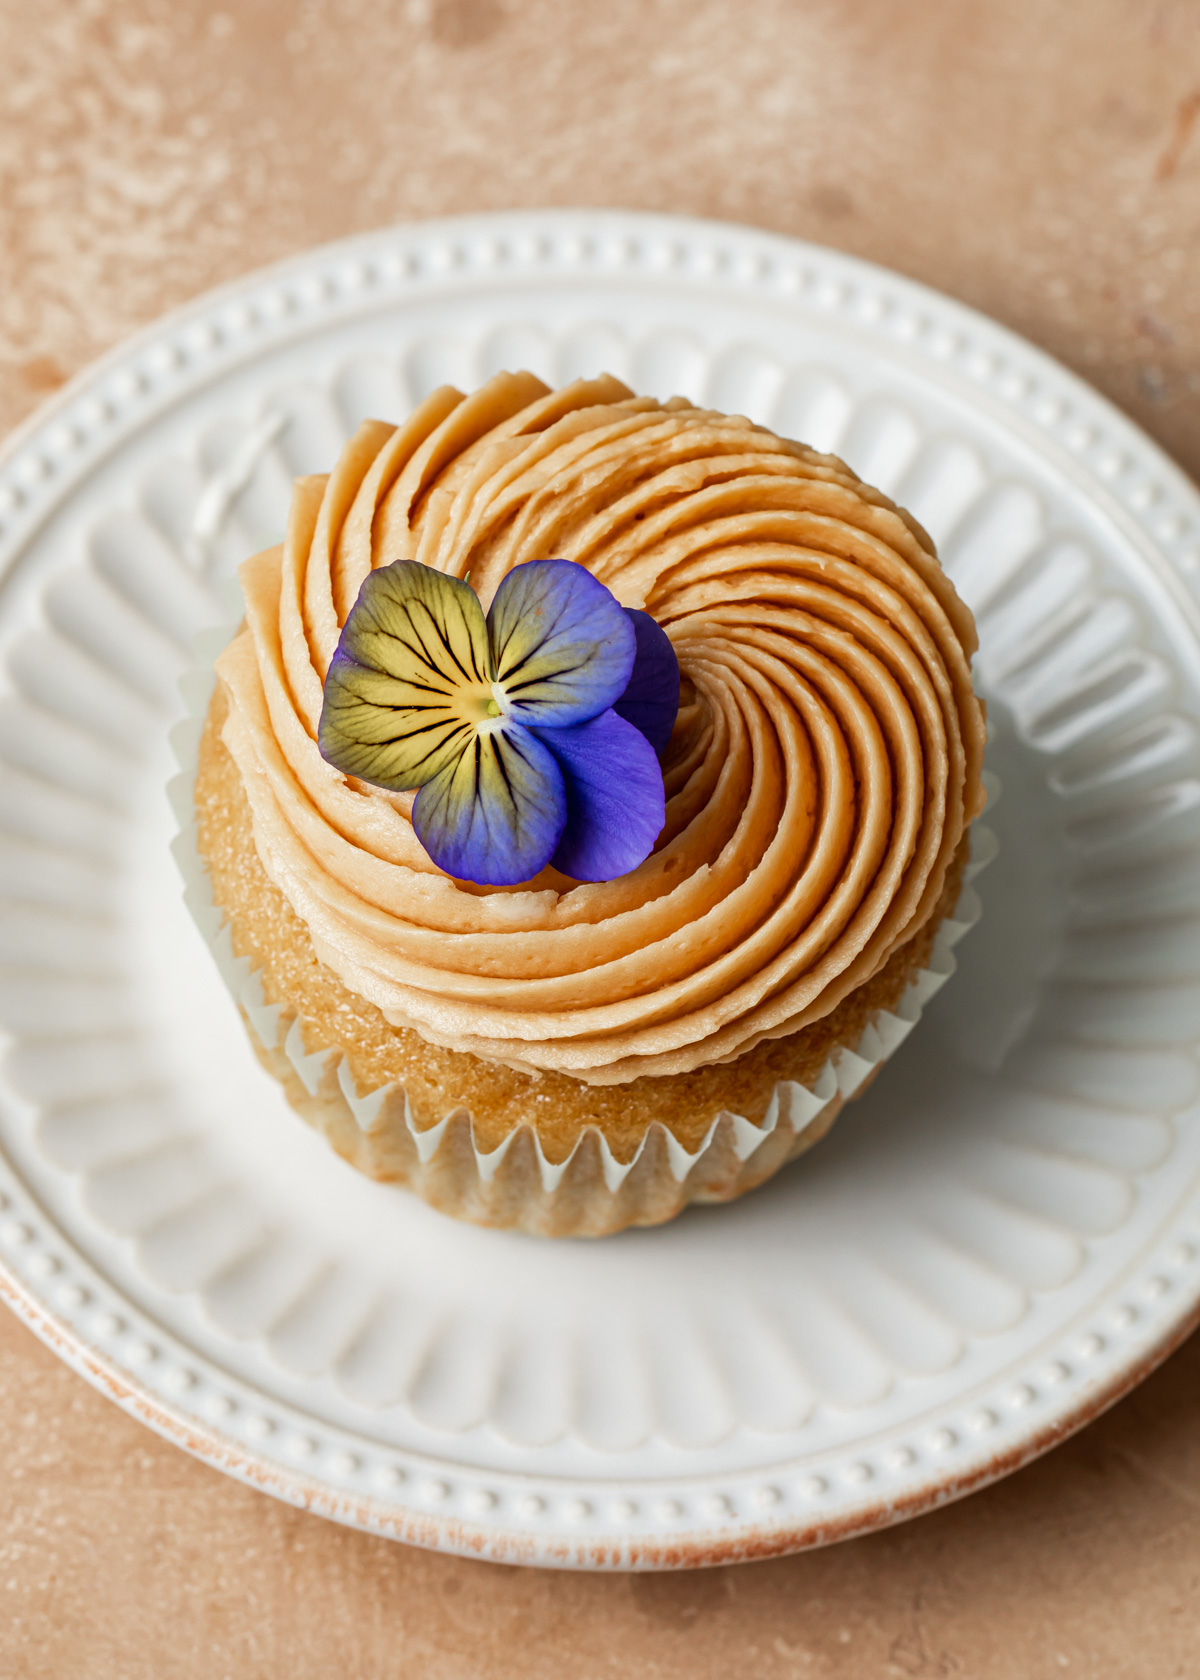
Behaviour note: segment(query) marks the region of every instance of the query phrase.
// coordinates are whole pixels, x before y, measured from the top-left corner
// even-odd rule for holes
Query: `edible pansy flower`
[[[412,810],[413,828],[432,860],[452,877],[493,886],[530,881],[548,863],[578,881],[611,880],[634,869],[649,854],[666,818],[659,755],[671,735],[679,700],[679,669],[669,638],[647,613],[623,609],[606,587],[575,562],[555,559],[518,564],[502,580],[486,617],[470,585],[418,563],[402,560],[370,572],[347,619],[327,674],[317,742],[324,758],[342,772],[391,791],[419,789]]]

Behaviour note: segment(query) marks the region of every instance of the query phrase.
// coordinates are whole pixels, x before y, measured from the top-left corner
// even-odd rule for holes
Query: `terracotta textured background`
[[[840,246],[932,283],[1024,332],[1106,390],[1196,474],[1200,468],[1200,8],[1193,0],[320,0],[238,0],[222,11],[196,0],[0,0],[0,428],[13,424],[98,351],[196,291],[315,242],[408,217],[525,205],[624,205],[737,219]],[[603,1676],[809,1680],[877,1676],[1165,1680],[1200,1673],[1200,1345],[1194,1340],[1116,1410],[1053,1455],[992,1490],[900,1529],[792,1560],[674,1577],[557,1577],[428,1555],[336,1529],[232,1484],[129,1422],[0,1315],[0,1673],[7,1679],[140,1680],[419,1676],[426,1680],[599,1680]]]

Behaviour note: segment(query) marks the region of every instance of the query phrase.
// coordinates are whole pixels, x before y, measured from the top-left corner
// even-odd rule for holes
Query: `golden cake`
[[[691,1200],[726,1200],[756,1185],[824,1134],[842,1105],[838,1057],[857,1051],[870,1024],[904,1005],[956,903],[982,793],[983,709],[970,684],[975,628],[919,524],[839,462],[737,417],[637,396],[612,377],[581,381],[554,393],[530,374],[501,374],[471,396],[442,388],[401,425],[365,422],[328,475],[296,482],[285,542],[242,566],[245,622],[219,658],[195,778],[197,845],[236,954],[254,973],[277,1038],[245,1015],[258,1054],[299,1112],[365,1173],[405,1183],[447,1213],[547,1234],[596,1234],[670,1218]],[[647,832],[648,856],[612,879],[581,879],[549,861],[528,880],[466,879],[438,866],[413,825],[427,794],[346,771],[376,758],[329,755],[330,696],[354,616],[381,575],[441,573],[494,621],[501,597],[550,558],[583,569],[623,611],[661,627],[678,662],[678,712],[660,756],[657,815],[618,761],[603,796]],[[532,731],[557,751],[568,736]]]

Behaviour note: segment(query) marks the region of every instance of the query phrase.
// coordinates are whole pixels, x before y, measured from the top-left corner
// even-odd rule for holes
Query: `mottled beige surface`
[[[410,216],[527,204],[622,204],[737,218],[844,246],[938,285],[1029,334],[1118,399],[1194,472],[1200,462],[1200,9],[1186,0],[438,0],[245,0],[221,13],[197,0],[0,0],[0,424],[14,423],[69,372],[159,311],[249,267],[326,238]],[[821,1554],[695,1576],[628,1579],[554,1577],[435,1557],[340,1531],[233,1485],[127,1421],[5,1316],[0,1318],[0,1667],[4,1679],[149,1680],[346,1676],[348,1680],[544,1680],[879,1677],[1158,1680],[1200,1672],[1200,1347],[1191,1344],[1107,1419],[1020,1476],[943,1514]]]

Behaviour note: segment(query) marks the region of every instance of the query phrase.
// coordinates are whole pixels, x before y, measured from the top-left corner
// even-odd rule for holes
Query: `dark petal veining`
[[[626,688],[634,665],[636,638],[630,619],[608,589],[581,566],[563,559],[518,564],[505,576],[496,593],[487,620],[496,680],[504,692],[504,708],[523,723],[539,727],[561,727],[583,722],[610,707]]]

